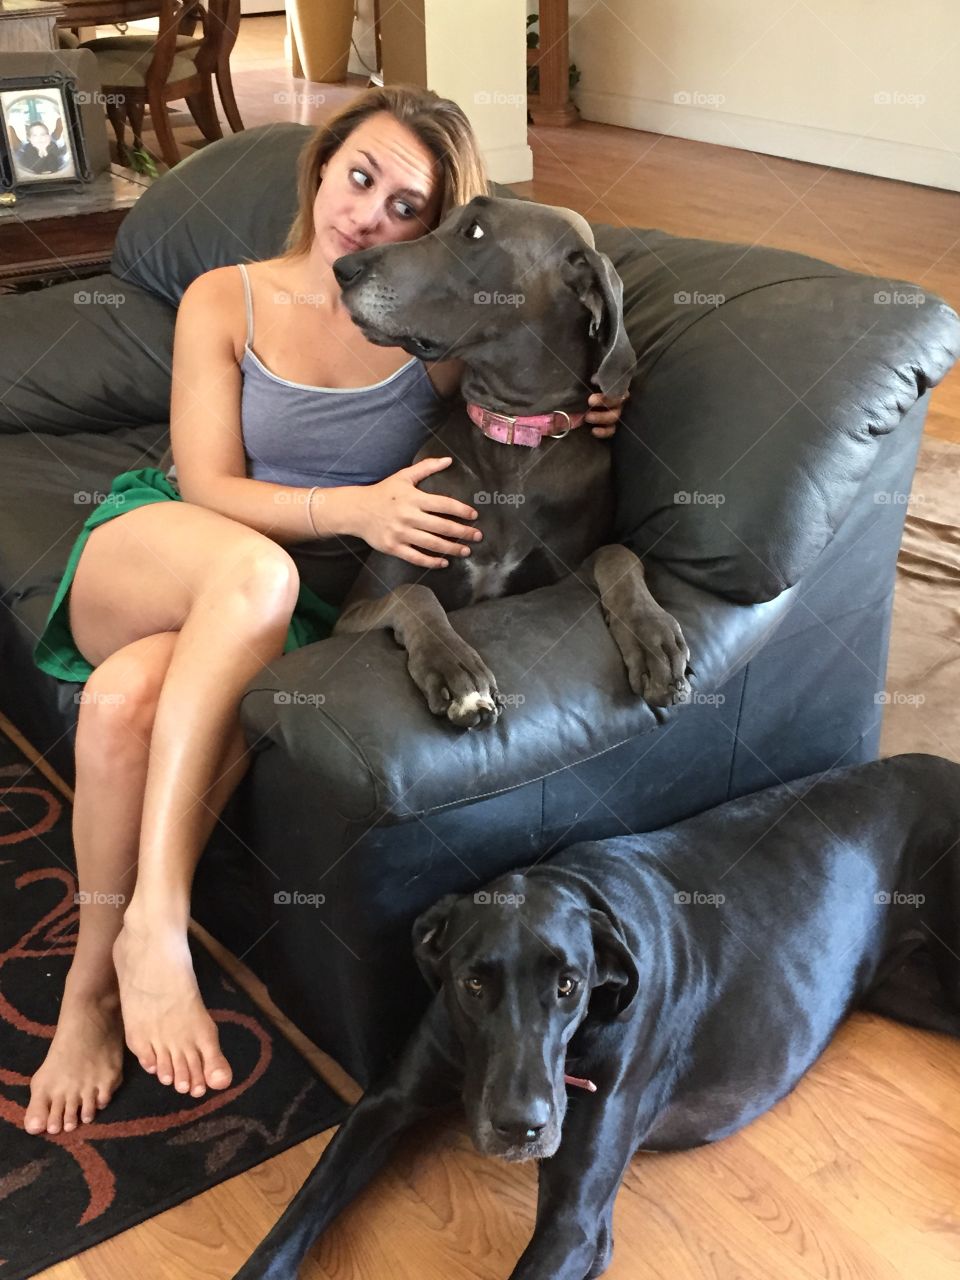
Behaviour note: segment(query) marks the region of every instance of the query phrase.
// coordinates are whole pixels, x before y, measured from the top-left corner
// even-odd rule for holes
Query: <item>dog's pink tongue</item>
[[[564,1078],[565,1083],[577,1087],[582,1088],[589,1092],[597,1092],[597,1087],[595,1083],[588,1079],[577,1077],[565,1073]]]

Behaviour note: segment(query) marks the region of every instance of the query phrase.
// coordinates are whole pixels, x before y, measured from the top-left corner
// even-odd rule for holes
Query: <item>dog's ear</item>
[[[441,985],[440,963],[449,945],[449,940],[445,941],[448,919],[452,908],[458,900],[458,895],[449,894],[439,900],[416,919],[412,932],[414,957],[422,975],[435,993]]]
[[[622,396],[626,394],[636,366],[636,357],[624,325],[622,308],[623,284],[608,256],[585,246],[568,252],[561,264],[561,278],[578,296],[591,315],[589,332],[591,336],[599,336],[601,347],[601,360],[592,380],[604,395]]]
[[[591,1015],[606,1019],[614,1019],[624,1012],[635,998],[639,984],[639,973],[636,961],[620,930],[606,912],[591,909],[590,920],[594,946],[597,982],[590,999],[589,1009]]]

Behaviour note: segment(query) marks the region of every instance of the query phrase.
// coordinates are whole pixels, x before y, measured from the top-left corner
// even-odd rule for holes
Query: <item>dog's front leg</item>
[[[458,1099],[463,1068],[451,1057],[447,1017],[438,998],[406,1045],[396,1065],[379,1084],[358,1102],[324,1151],[318,1163],[276,1224],[233,1280],[296,1280],[300,1263],[321,1233],[385,1163],[405,1130],[430,1113]]]
[[[689,652],[678,623],[654,599],[646,583],[643,564],[633,552],[618,543],[599,548],[584,564],[578,576],[593,581],[599,591],[601,605],[607,625],[624,659],[631,689],[653,707],[665,707],[685,701],[691,692],[688,677]]]
[[[431,712],[465,728],[484,727],[495,722],[501,709],[495,678],[480,656],[456,633],[434,592],[423,584],[411,583],[398,586],[386,596],[373,600],[360,600],[346,608],[336,623],[336,633],[388,628],[408,653],[408,669],[413,680],[425,696]]]
[[[612,1253],[612,1205],[634,1149],[637,1118],[636,1098],[622,1087],[604,1099],[600,1094],[577,1098],[566,1114],[560,1147],[552,1158],[540,1161],[538,1201],[534,1234],[511,1274],[510,1280],[591,1280],[607,1269]]]

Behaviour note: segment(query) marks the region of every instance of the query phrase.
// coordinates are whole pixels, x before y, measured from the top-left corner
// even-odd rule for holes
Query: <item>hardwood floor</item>
[[[850,1020],[798,1089],[769,1114],[732,1139],[688,1154],[637,1156],[621,1192],[615,1216],[616,1248],[610,1280],[947,1280],[960,1274],[960,1044],[861,1014]],[[674,234],[787,247],[859,270],[902,278],[960,304],[960,195],[702,144],[587,123],[574,128],[531,130],[537,178],[519,189],[535,198],[576,208],[594,220],[662,228]],[[507,1276],[531,1229],[535,1203],[535,1171],[479,1158],[458,1127],[438,1126],[410,1141],[388,1170],[327,1235],[302,1273],[306,1279],[484,1280]],[[271,1226],[330,1138],[324,1134],[44,1274],[54,1280],[105,1280],[124,1273],[173,1280],[229,1277]],[[283,69],[281,19],[244,18],[235,61],[237,97],[247,127],[279,118],[318,121],[365,83],[316,88],[327,100],[278,103],[276,94],[309,89]],[[960,443],[960,374],[955,371],[934,395],[929,431]]]

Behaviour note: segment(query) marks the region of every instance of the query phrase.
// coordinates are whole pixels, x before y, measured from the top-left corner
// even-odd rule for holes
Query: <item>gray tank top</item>
[[[445,399],[436,391],[424,365],[415,357],[378,384],[356,388],[330,388],[298,383],[278,377],[263,364],[253,349],[254,327],[252,292],[246,265],[238,264],[244,282],[247,328],[242,364],[241,425],[248,478],[299,487],[373,484],[409,465],[430,431],[445,419],[457,397]],[[302,542],[287,548],[298,564],[305,581],[336,604],[345,593],[370,547],[358,539],[346,537]],[[168,466],[166,478],[176,484],[176,466]],[[340,570],[332,574],[339,584],[332,592],[329,581],[336,564]]]

